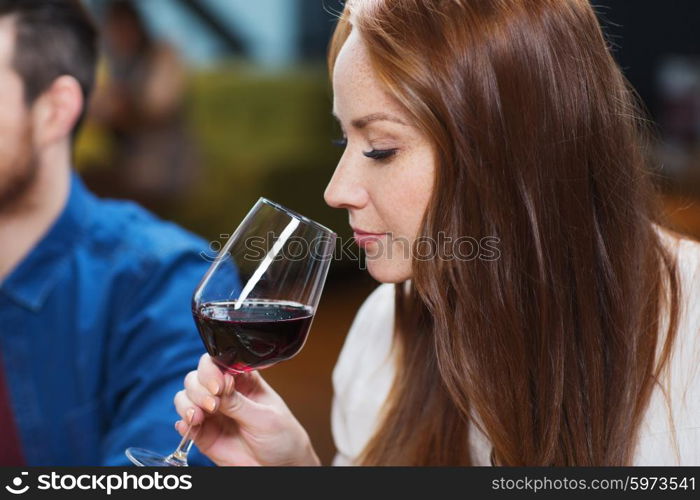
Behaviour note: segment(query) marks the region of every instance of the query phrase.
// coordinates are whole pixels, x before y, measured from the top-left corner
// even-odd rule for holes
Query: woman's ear
[[[78,81],[72,76],[65,75],[56,79],[37,99],[32,106],[32,114],[35,137],[37,147],[41,148],[70,138],[84,108],[84,100],[81,87]]]

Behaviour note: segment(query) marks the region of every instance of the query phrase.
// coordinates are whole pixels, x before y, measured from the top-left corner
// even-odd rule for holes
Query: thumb
[[[257,403],[268,406],[273,406],[284,405],[278,394],[272,389],[262,377],[258,371],[251,371],[233,376],[230,374],[226,374],[224,380],[224,395],[237,391],[249,399]]]
[[[234,420],[242,427],[250,431],[262,431],[266,430],[266,423],[270,421],[271,416],[273,412],[272,408],[254,400],[249,396],[253,396],[254,390],[252,392],[250,387],[239,387],[247,385],[241,380],[240,382],[237,375],[235,380],[232,376],[232,381],[226,380],[224,393],[220,398],[219,412],[224,415]],[[244,394],[245,391],[248,395]]]

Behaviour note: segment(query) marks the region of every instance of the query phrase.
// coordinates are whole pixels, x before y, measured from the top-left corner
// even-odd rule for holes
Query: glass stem
[[[188,465],[187,458],[188,454],[191,449],[194,442],[193,440],[196,434],[195,426],[190,425],[187,431],[183,437],[176,450],[165,459],[169,464],[175,466],[187,467]]]

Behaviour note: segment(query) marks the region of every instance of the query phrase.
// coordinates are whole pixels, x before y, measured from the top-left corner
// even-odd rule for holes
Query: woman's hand
[[[209,355],[205,354],[201,358],[197,370],[189,373],[185,379],[185,389],[177,393],[174,400],[177,411],[182,419],[175,424],[177,430],[183,437],[190,424],[200,426],[193,429],[195,443],[199,450],[219,466],[236,465],[241,466],[258,465],[281,466],[308,465],[321,465],[313,449],[307,433],[288,408],[282,399],[264,380],[257,371],[234,376],[223,373],[213,362]]]

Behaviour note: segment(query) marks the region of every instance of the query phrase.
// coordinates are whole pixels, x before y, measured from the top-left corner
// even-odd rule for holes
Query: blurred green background
[[[210,240],[218,240],[222,234],[230,234],[259,197],[264,196],[309,216],[340,233],[349,236],[346,212],[329,208],[323,200],[323,192],[332,174],[340,155],[339,149],[331,144],[340,132],[331,115],[332,102],[327,73],[322,64],[308,65],[274,73],[267,72],[250,65],[238,64],[193,72],[189,77],[186,104],[187,122],[198,146],[198,154],[202,169],[190,191],[177,200],[159,204],[158,200],[140,199],[138,194],[120,192],[111,175],[113,145],[108,134],[98,125],[88,122],[77,144],[76,164],[93,188],[105,195],[129,195],[166,218],[172,219]]]

